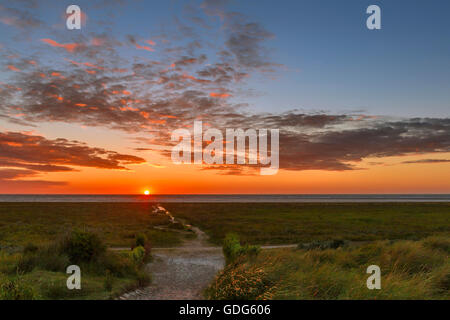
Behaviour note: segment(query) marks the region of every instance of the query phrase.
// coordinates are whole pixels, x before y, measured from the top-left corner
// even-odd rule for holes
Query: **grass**
[[[226,233],[237,233],[244,243],[257,244],[293,244],[318,240],[342,239],[356,241],[366,241],[390,239],[411,239],[416,240],[433,235],[450,235],[450,203],[444,203],[296,203],[182,203],[168,203],[163,206],[170,211],[174,216],[185,219],[190,223],[197,226],[207,233],[213,243],[221,245]]]
[[[234,263],[228,265],[218,276],[206,291],[206,296],[211,299],[373,299],[450,299],[450,262],[449,255],[450,237],[435,237],[416,241],[402,240],[393,242],[387,241],[377,241],[359,246],[320,250],[280,249],[264,250],[255,258],[250,259],[242,257]],[[381,290],[369,290],[366,285],[366,281],[369,276],[366,272],[368,265],[378,265],[381,270]]]
[[[97,233],[108,246],[129,247],[133,242],[136,234],[145,234],[153,247],[166,247],[175,246],[181,243],[183,236],[179,233],[154,229],[153,227],[159,225],[169,225],[169,220],[166,216],[150,214],[153,206],[149,203],[0,203],[0,247],[13,247],[24,246],[29,243],[33,243],[37,245],[43,245],[55,241],[70,230],[76,228],[84,228]]]
[[[96,299],[107,299],[116,297],[122,293],[138,287],[147,285],[150,281],[150,276],[144,269],[144,264],[150,260],[150,251],[141,246],[137,247],[142,251],[138,259],[133,255],[133,251],[123,252],[115,252],[107,251],[101,240],[94,234],[83,231],[74,231],[65,238],[51,244],[42,247],[26,246],[23,252],[10,253],[12,252],[0,251],[0,300],[65,299]],[[66,267],[74,264],[79,265],[81,272],[81,290],[68,290],[66,283],[70,274],[66,274]]]
[[[203,229],[214,244],[221,244],[226,234],[235,232],[244,244],[331,243],[344,243],[330,240],[351,240],[353,246],[330,250],[321,245],[302,246],[297,250],[282,249],[255,251],[250,260],[244,255],[251,246],[238,246],[231,241],[230,251],[232,258],[224,271],[208,290],[209,298],[289,299],[449,299],[450,268],[448,256],[450,252],[450,203],[298,203],[169,203],[164,205],[173,215]],[[142,272],[142,246],[133,253],[104,251],[95,261],[82,262],[82,291],[68,291],[65,285],[68,276],[64,271],[76,251],[55,251],[52,245],[59,243],[69,230],[81,229],[96,233],[102,243],[108,246],[132,247],[137,239],[147,239],[153,247],[167,247],[179,245],[186,235],[177,231],[177,226],[170,224],[167,216],[152,214],[153,205],[149,203],[0,203],[0,298],[45,299],[103,299],[114,297],[123,292],[148,283],[148,275]],[[380,265],[382,272],[382,290],[368,291],[364,284],[368,276],[364,269],[371,264]],[[83,246],[94,239],[81,237],[79,244]],[[169,227],[163,230],[153,228],[162,225]],[[405,239],[393,242],[387,240]]]

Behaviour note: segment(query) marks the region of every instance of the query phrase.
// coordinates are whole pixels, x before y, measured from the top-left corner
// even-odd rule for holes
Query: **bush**
[[[147,238],[144,233],[143,235],[141,232],[141,234],[137,234],[135,237],[135,247],[137,247],[142,246],[140,247],[145,247],[145,246],[147,242]]]
[[[265,271],[261,268],[254,266],[249,267],[247,270],[247,264],[243,263],[241,264],[230,264],[218,275],[214,281],[205,291],[205,295],[208,299],[219,300],[250,300],[270,298],[270,294],[273,284],[269,279]]]
[[[20,278],[15,280],[6,280],[0,284],[0,300],[33,300],[37,298],[35,293],[33,289],[29,286],[24,283]]]
[[[97,235],[89,232],[77,230],[72,232],[68,238],[63,242],[62,248],[62,252],[68,255],[70,263],[76,264],[82,262],[87,262],[92,261],[97,259],[105,253],[106,248],[102,242]]]
[[[236,234],[227,234],[224,240],[223,245],[223,251],[227,265],[233,262],[239,257],[243,255],[248,255],[252,258],[256,257],[260,251],[260,247],[251,245],[241,246],[239,238]]]
[[[141,266],[144,262],[145,256],[145,251],[144,247],[140,246],[139,246],[135,248],[134,248],[131,253],[131,258],[132,256],[133,261],[137,266]]]
[[[314,241],[310,243],[302,244],[297,245],[297,249],[311,250],[316,249],[322,250],[331,249],[336,249],[344,246],[345,244],[346,243],[342,240],[330,240],[326,241]]]

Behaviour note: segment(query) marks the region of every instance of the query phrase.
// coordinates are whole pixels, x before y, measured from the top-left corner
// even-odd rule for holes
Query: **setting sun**
[[[149,190],[145,190],[144,193],[145,195],[149,195],[150,193],[150,191]]]

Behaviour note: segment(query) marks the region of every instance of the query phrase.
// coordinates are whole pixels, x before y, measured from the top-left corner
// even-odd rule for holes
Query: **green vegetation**
[[[238,236],[234,234],[227,234],[224,240],[223,247],[223,251],[225,258],[226,264],[229,264],[237,260],[241,256],[245,255],[251,258],[256,257],[260,250],[260,246],[250,245],[246,245],[242,246]]]
[[[250,203],[172,203],[164,205],[173,215],[203,229],[210,237],[213,243],[222,244],[227,266],[206,291],[207,298],[215,299],[449,299],[450,285],[450,204],[446,203]],[[137,287],[146,285],[152,280],[142,267],[151,260],[151,244],[158,247],[179,245],[184,237],[192,236],[182,224],[172,224],[167,216],[152,214],[153,205],[149,203],[0,203],[0,299],[107,299]],[[366,286],[366,267],[372,264],[380,265],[382,273],[382,290],[368,290]],[[82,271],[82,290],[68,290],[66,285],[68,275],[64,272],[69,264],[78,264]],[[297,249],[260,250],[257,244],[299,244]],[[126,247],[133,250],[121,251],[107,250],[108,246]]]
[[[148,243],[143,243],[145,247],[140,246],[129,252],[116,252],[108,251],[99,237],[95,234],[81,230],[75,230],[58,241],[38,247],[31,245],[27,245],[22,252],[12,252],[0,251],[0,299],[106,299],[111,298],[136,287],[147,285],[151,279],[143,269],[145,259],[151,255],[145,248],[149,248]],[[67,279],[66,268],[74,263],[81,268],[81,290],[68,290],[66,283]]]
[[[434,236],[418,241],[401,240],[397,241],[378,241],[361,245],[349,245],[335,249],[275,249],[262,251],[257,257],[252,259],[242,256],[234,262],[226,266],[205,292],[207,298],[212,299],[446,299],[450,299],[450,237],[438,237]],[[369,275],[365,272],[369,265],[378,265],[381,269],[381,290],[369,290],[365,284]]]
[[[178,218],[182,218],[206,232],[210,237],[213,243],[220,245],[227,233],[236,233],[244,243],[257,244],[293,244],[311,242],[315,240],[344,240],[361,241],[405,239],[416,240],[433,235],[450,235],[450,203],[275,203],[216,203],[212,204],[204,203],[168,203],[163,206]]]
[[[154,226],[170,225],[169,217],[162,215],[156,215],[152,213],[153,205],[149,203],[0,203],[0,248],[21,247],[31,244],[37,246],[45,245],[55,241],[72,229],[87,229],[99,235],[106,245],[120,247],[130,247],[134,245],[136,235],[141,234],[155,246],[160,247],[167,247],[179,245],[184,237],[181,233],[168,230],[153,229]]]

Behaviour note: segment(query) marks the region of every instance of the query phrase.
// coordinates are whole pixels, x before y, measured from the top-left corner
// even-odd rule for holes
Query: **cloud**
[[[401,121],[379,121],[372,123],[365,123],[366,127],[362,128],[321,131],[313,133],[292,132],[280,134],[280,168],[291,170],[349,170],[358,169],[356,164],[366,158],[380,158],[384,157],[435,153],[450,152],[450,119],[415,118]]]
[[[140,45],[137,41],[134,36],[130,35],[128,35],[127,38],[130,43],[136,47],[136,49],[140,49],[152,52],[155,51],[154,48],[150,47],[151,46]],[[154,42],[152,41],[145,41],[145,42],[150,44],[151,45],[152,42],[154,46]]]
[[[196,119],[216,128],[275,128],[280,130],[280,168],[286,170],[350,170],[361,169],[357,164],[366,158],[448,152],[450,141],[449,119],[431,119],[427,118],[395,120],[359,114],[306,113],[293,110],[282,113],[255,113],[247,110],[245,87],[248,79],[262,72],[275,71],[280,66],[271,59],[267,42],[275,36],[261,24],[253,21],[241,14],[228,10],[228,1],[211,0],[202,2],[202,12],[194,9],[187,20],[178,19],[171,25],[173,33],[166,31],[152,35],[152,41],[136,35],[119,35],[113,38],[106,31],[102,33],[72,33],[69,41],[65,35],[51,33],[43,39],[38,52],[30,52],[30,56],[14,60],[4,58],[1,69],[22,72],[8,72],[6,82],[0,85],[0,118],[15,124],[36,126],[43,122],[57,122],[109,128],[148,138],[140,141],[140,150],[151,149],[170,157],[170,133],[177,128],[190,128]],[[36,136],[37,142],[24,148],[18,159],[5,158],[1,167],[7,170],[18,170],[10,164],[18,163],[22,173],[75,170],[76,165],[115,169],[125,169],[126,164],[141,163],[144,159],[89,147],[81,143],[62,140],[49,140]],[[254,167],[211,166],[204,170],[215,170],[227,174],[250,174]],[[51,157],[47,149],[55,148],[62,153],[61,159],[74,159],[68,163]],[[211,44],[209,40],[202,38],[204,26],[210,26],[205,30],[221,43]],[[144,50],[152,51],[157,41],[159,51],[149,56]],[[44,163],[31,156],[45,153]],[[131,50],[123,56],[123,51],[131,46],[142,50]],[[53,58],[51,63],[38,57],[47,55]],[[201,35],[197,34],[196,26],[202,28]],[[0,148],[18,148],[7,144]],[[38,147],[36,153],[28,151]]]
[[[448,159],[421,159],[419,160],[403,161],[402,164],[427,164],[444,163],[450,163],[450,160]]]
[[[22,30],[26,29],[30,29],[39,27],[43,25],[43,23],[33,15],[26,11],[14,8],[10,8],[0,5],[0,22],[6,25],[15,27]]]
[[[20,72],[20,69],[19,69],[13,65],[8,65],[7,68],[12,71],[19,72]]]
[[[64,139],[58,139],[50,140],[38,135],[27,134],[19,132],[0,132],[0,180],[12,180],[21,179],[25,177],[33,177],[39,174],[53,172],[68,172],[78,170],[73,167],[88,167],[102,169],[112,169],[127,170],[126,165],[146,163],[144,159],[136,156],[123,154],[99,148],[90,147],[84,143],[77,141],[71,141]]]
[[[81,47],[81,44],[77,43],[73,43],[61,44],[51,39],[41,39],[41,41],[54,47],[64,48],[66,51],[71,53],[75,51],[77,48]]]
[[[225,42],[226,47],[236,60],[239,66],[248,69],[258,69],[261,71],[273,71],[273,68],[279,65],[273,63],[267,55],[268,50],[265,47],[265,42],[275,37],[274,35],[263,27],[260,23],[251,21],[241,13],[228,11],[227,8],[229,1],[213,0],[208,0],[203,2],[202,6],[206,14],[213,16],[218,16],[224,23],[224,28],[227,38]]]
[[[212,92],[210,94],[211,97],[218,98],[226,98],[230,97],[230,94],[226,93],[222,93]]]

